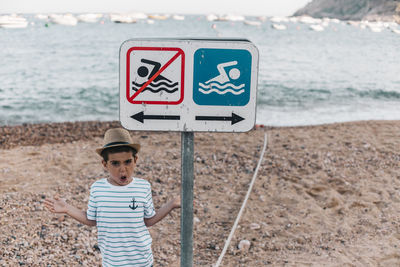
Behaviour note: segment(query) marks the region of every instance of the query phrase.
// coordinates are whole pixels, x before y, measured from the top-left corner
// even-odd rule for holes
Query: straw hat
[[[128,146],[134,148],[138,153],[140,149],[140,144],[136,143],[134,143],[128,131],[122,128],[114,128],[106,131],[104,136],[103,147],[99,148],[96,149],[96,152],[100,155],[101,155],[102,151],[107,148],[121,146]]]

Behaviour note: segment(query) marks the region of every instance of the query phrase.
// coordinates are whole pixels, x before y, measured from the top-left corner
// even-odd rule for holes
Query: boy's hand
[[[61,200],[57,194],[54,198],[55,199],[48,199],[46,198],[44,202],[45,207],[50,211],[54,213],[67,213],[68,209],[68,205],[65,200],[62,199]]]

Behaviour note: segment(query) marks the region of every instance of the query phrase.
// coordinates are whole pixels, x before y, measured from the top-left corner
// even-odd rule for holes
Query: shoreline
[[[90,140],[97,137],[102,138],[104,133],[108,128],[117,127],[122,127],[119,121],[80,121],[70,122],[41,123],[25,123],[18,125],[6,125],[0,126],[0,149],[9,149],[18,146],[39,146],[45,144],[67,143],[80,140]],[[314,125],[286,126],[269,126],[261,124],[256,124],[252,130],[291,129],[299,129],[324,127],[332,125],[347,125],[356,124],[354,125],[377,123],[395,123],[400,122],[400,120],[363,120],[361,121],[339,122]],[[130,130],[130,132],[139,134],[140,132],[148,134],[155,133],[169,133],[166,131],[136,131]],[[200,134],[207,132],[196,132]],[[227,134],[225,133],[219,133],[215,132],[217,134]],[[168,132],[170,133],[178,133],[180,132]],[[237,134],[241,133],[233,133]]]

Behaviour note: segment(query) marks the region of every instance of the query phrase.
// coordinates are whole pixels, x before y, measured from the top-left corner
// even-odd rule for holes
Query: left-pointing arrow
[[[141,112],[140,112],[131,116],[130,117],[142,123],[147,119],[156,120],[180,120],[180,116],[176,115],[145,115],[143,111]]]

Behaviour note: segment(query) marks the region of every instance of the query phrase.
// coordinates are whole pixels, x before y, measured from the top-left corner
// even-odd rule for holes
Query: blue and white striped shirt
[[[125,186],[116,186],[111,184],[104,178],[93,183],[90,190],[90,197],[87,212],[87,218],[90,220],[96,220],[98,233],[98,243],[102,256],[102,266],[140,266],[147,267],[153,265],[153,256],[151,248],[152,239],[148,230],[144,222],[144,218],[152,218],[155,214],[150,183],[144,179],[134,178],[132,182]]]

